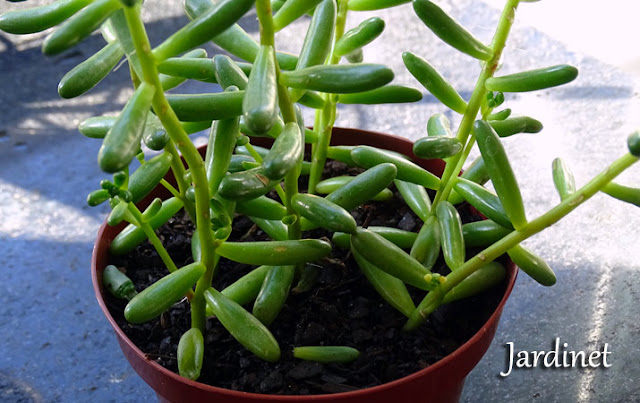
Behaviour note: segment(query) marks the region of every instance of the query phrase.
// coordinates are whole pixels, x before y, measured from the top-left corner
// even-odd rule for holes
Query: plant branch
[[[205,274],[197,283],[196,292],[192,301],[192,326],[198,327],[201,331],[205,331],[204,301],[203,294],[210,284],[204,284],[204,280],[212,278],[216,261],[213,235],[211,230],[209,204],[210,198],[204,163],[199,153],[180,124],[178,119],[168,102],[164,94],[149,41],[142,21],[140,17],[140,3],[132,7],[125,7],[124,12],[130,32],[142,69],[144,81],[154,85],[156,89],[152,103],[154,110],[173,141],[181,152],[191,172],[192,180],[195,191],[196,230],[200,241],[202,253],[201,261],[207,268]],[[184,178],[175,178],[179,181]]]
[[[184,198],[177,189],[176,189],[168,182],[164,179],[160,180],[160,184],[166,188],[172,195],[173,196],[179,199],[183,202],[183,206],[184,204]]]
[[[316,111],[316,123],[320,122],[320,128],[313,127],[318,135],[318,141],[313,147],[311,170],[309,177],[308,193],[314,194],[317,183],[321,180],[322,173],[326,162],[328,149],[331,139],[332,129],[336,121],[337,102],[336,97],[331,94],[323,94],[324,106],[321,110]],[[348,11],[347,0],[338,0],[337,7],[336,25],[335,25],[333,46],[335,49],[335,44],[344,34]],[[332,50],[329,59],[328,64],[338,64],[341,57],[336,55]]]
[[[134,203],[128,203],[128,210],[135,219],[135,225],[142,229],[150,242],[169,271],[171,273],[178,269],[153,229],[144,219],[140,211]]]
[[[403,329],[408,330],[416,329],[440,304],[436,302],[442,300],[445,294],[477,270],[502,255],[521,242],[551,226],[571,212],[602,189],[617,176],[636,162],[639,158],[630,154],[626,154],[620,158],[569,197],[547,212],[529,223],[519,230],[514,231],[467,261],[456,270],[446,276],[446,280],[437,291],[429,293],[411,316]]]
[[[478,79],[457,133],[457,138],[465,145],[469,139],[473,123],[477,116],[486,94],[485,83],[487,79],[493,76],[498,66],[507,39],[515,17],[515,12],[520,0],[508,0],[502,12],[497,28],[490,46],[493,52],[493,57],[488,61],[484,63],[482,71]],[[452,157],[447,164],[442,177],[442,182],[445,186],[438,191],[434,199],[432,213],[434,212],[437,205],[441,200],[446,200],[449,195],[455,182],[450,178],[455,178],[459,173],[464,163],[463,155],[459,154]],[[467,153],[464,158],[468,157]]]
[[[296,167],[291,170],[284,178],[285,186],[284,193],[279,184],[276,189],[287,210],[287,214],[295,216],[294,222],[288,226],[288,239],[299,239],[301,235],[300,217],[292,208],[290,199],[298,193],[298,179],[302,160],[300,160]],[[257,13],[260,24],[260,36],[261,44],[275,47],[274,31],[273,20],[271,10],[271,4],[269,0],[256,0],[256,7]],[[280,69],[279,64],[276,59],[275,64],[279,106],[285,123],[296,122],[296,116],[294,106],[288,92],[287,88],[279,83]]]
[[[271,4],[270,0],[257,0],[255,5],[260,27],[260,41],[261,45],[271,46],[274,47],[275,45],[275,41],[274,37],[275,33],[273,23]]]

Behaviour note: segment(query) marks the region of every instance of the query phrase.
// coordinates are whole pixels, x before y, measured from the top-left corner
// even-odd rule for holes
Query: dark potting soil
[[[504,285],[481,296],[443,306],[433,313],[418,330],[407,333],[400,330],[407,319],[383,300],[364,277],[349,252],[335,247],[331,256],[314,263],[318,271],[317,283],[311,291],[291,294],[279,316],[269,327],[279,344],[283,355],[278,362],[268,363],[254,356],[234,339],[215,318],[210,318],[207,323],[204,365],[199,382],[229,389],[258,393],[303,395],[345,392],[378,385],[398,379],[424,368],[450,354],[477,332],[493,312],[503,295]],[[130,339],[149,357],[172,371],[177,372],[176,350],[181,335],[190,328],[189,304],[185,301],[176,304],[159,318],[141,325],[131,325],[123,318],[124,302],[107,296],[107,304],[112,315]],[[352,212],[358,224],[367,226],[382,225],[413,231],[420,230],[420,221],[395,193],[393,201],[368,203]],[[166,269],[150,244],[146,242],[129,255],[112,259],[111,263],[125,270],[139,292],[166,274]],[[185,216],[173,219],[157,232],[178,267],[192,262],[190,244],[193,227]],[[292,347],[309,345],[342,345],[357,348],[361,354],[355,362],[347,364],[323,364],[299,360],[292,356]],[[254,268],[221,258],[213,286],[222,289]],[[266,240],[267,236],[246,217],[239,216],[234,219],[234,229],[230,240]],[[424,292],[409,287],[416,304],[424,297]],[[315,230],[304,237],[330,237],[331,233]],[[463,220],[470,221],[479,219],[463,212]]]

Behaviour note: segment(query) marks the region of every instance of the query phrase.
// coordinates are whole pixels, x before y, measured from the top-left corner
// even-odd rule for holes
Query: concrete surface
[[[62,55],[45,59],[38,49],[44,34],[21,37],[0,33],[0,274],[0,402],[139,402],[155,400],[152,392],[127,365],[93,297],[88,269],[93,238],[107,210],[86,207],[85,198],[104,176],[94,163],[100,142],[82,137],[74,127],[89,116],[118,112],[130,91],[126,68],[120,68],[91,92],[75,100],[61,100],[56,93],[57,82],[66,72],[102,46],[102,39],[96,35]],[[637,295],[640,291],[638,232],[640,217],[637,208],[599,194],[561,223],[525,243],[545,258],[558,274],[558,285],[544,289],[522,274],[506,308],[492,348],[468,378],[461,401],[628,402],[640,401],[640,357]],[[558,202],[551,179],[551,161],[558,155],[570,164],[580,185],[626,151],[626,136],[639,126],[637,73],[632,62],[639,54],[627,37],[633,28],[611,17],[611,12],[598,15],[596,2],[580,2],[590,13],[583,19],[565,2],[554,13],[552,1],[520,5],[523,21],[517,21],[506,51],[501,74],[559,63],[572,63],[581,69],[579,79],[564,88],[519,95],[508,95],[506,105],[517,114],[529,114],[546,124],[543,133],[505,140],[511,160],[522,159],[515,170],[525,197],[528,216],[534,218]],[[378,42],[365,50],[365,61],[386,63],[395,70],[397,83],[418,85],[402,65],[401,51],[409,50],[431,61],[468,99],[479,64],[436,40],[406,5],[381,13],[354,13],[348,26],[372,15],[383,15],[388,28]],[[447,112],[428,94],[421,102],[407,106],[342,107],[337,124],[388,132],[414,139],[424,136],[425,120],[434,112]],[[611,351],[609,369],[520,369],[503,379],[497,374],[504,370],[507,342],[513,342],[518,350],[548,350],[557,336],[573,350],[594,350],[607,343]],[[447,0],[439,2],[479,37],[489,41],[499,13],[494,0],[480,2]],[[154,44],[185,22],[177,2],[149,2],[148,28]],[[307,21],[298,21],[291,34],[278,36],[279,47],[293,51],[299,48]],[[574,34],[597,30],[611,46],[589,46],[589,38]],[[635,167],[618,181],[639,187],[640,167]],[[624,16],[634,11],[633,2],[610,2]],[[43,2],[0,3],[0,12]],[[256,22],[250,15],[241,22],[255,36]],[[202,89],[205,84],[187,84],[175,92]],[[455,126],[458,119],[447,111]],[[566,30],[557,27],[568,20]]]

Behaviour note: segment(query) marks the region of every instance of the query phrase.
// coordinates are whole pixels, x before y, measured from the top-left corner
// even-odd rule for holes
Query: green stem
[[[250,143],[248,143],[244,145],[244,146],[252,157],[253,157],[258,164],[262,163],[262,157],[255,149]]]
[[[270,0],[256,0],[256,11],[259,22],[260,28],[260,41],[261,45],[275,46],[274,32],[271,4]]]
[[[185,198],[180,194],[180,192],[176,189],[168,182],[164,179],[160,180],[160,184],[166,188],[172,195],[173,196],[179,199],[184,203]]]
[[[211,244],[210,251],[213,258],[212,266],[212,270],[207,269],[204,275],[198,281],[196,285],[196,289],[192,299],[191,300],[191,326],[200,329],[203,333],[206,328],[206,302],[204,298],[204,294],[211,286],[215,269],[219,261],[220,256],[214,252],[219,243],[215,243]],[[204,249],[202,252],[204,257]]]
[[[300,239],[301,235],[301,226],[299,214],[293,210],[291,199],[299,193],[298,183],[303,157],[301,154],[299,162],[296,167],[289,172],[285,177],[285,199],[283,199],[289,215],[294,215],[296,218],[293,223],[288,226],[288,239]],[[292,122],[297,122],[294,106],[289,96],[287,88],[278,84],[279,104],[285,124]],[[279,77],[280,71],[279,66],[277,69],[277,74]],[[299,135],[304,136],[304,132]]]
[[[460,153],[460,157],[454,171],[460,173],[464,164],[468,157],[475,144],[475,137],[471,136],[471,137],[465,146],[464,150]],[[451,183],[451,190],[456,181],[457,175],[456,173],[456,177],[452,177],[447,184]],[[450,192],[450,190],[447,194],[447,199]],[[433,209],[432,207],[432,211],[436,211]]]
[[[514,231],[467,261],[456,270],[446,276],[446,281],[434,292],[429,293],[411,316],[403,329],[407,330],[416,329],[439,305],[445,294],[477,270],[492,261],[523,241],[549,227],[567,215],[603,188],[622,172],[638,161],[638,157],[626,153],[580,189],[544,214],[530,222],[518,231]]]
[[[469,139],[473,123],[477,116],[483,101],[486,95],[485,83],[487,79],[493,76],[498,66],[507,39],[515,17],[515,12],[520,0],[508,0],[502,12],[494,37],[490,46],[493,51],[493,58],[484,63],[482,71],[478,79],[457,133],[457,138],[465,145]],[[446,185],[438,191],[434,199],[432,213],[440,201],[448,198],[454,183],[451,179],[458,175],[464,163],[463,155],[459,154],[449,159],[442,177],[442,183]]]
[[[215,269],[216,257],[214,248],[210,247],[214,242],[210,221],[208,183],[203,160],[199,153],[180,124],[179,120],[170,106],[164,94],[149,41],[142,21],[140,17],[140,3],[132,7],[125,7],[124,12],[132,39],[141,65],[144,81],[154,85],[156,89],[152,103],[153,108],[171,138],[182,154],[191,172],[192,180],[195,191],[195,223],[201,245],[202,255],[201,261],[207,268],[205,274],[197,283],[196,290],[192,303],[192,325],[204,332],[205,328],[204,302],[203,293],[211,284],[205,284],[204,279],[211,279]]]
[[[278,99],[280,110],[282,114],[285,124],[289,122],[297,122],[295,108],[288,91],[286,87],[278,83]],[[276,69],[277,77],[281,76],[280,75],[280,67],[276,62]]]
[[[263,160],[262,157],[255,149],[250,143],[248,143],[244,145],[244,146],[250,154],[255,160],[258,164],[261,164]],[[279,184],[275,186],[275,190],[278,195],[282,201],[286,200],[286,194],[284,190],[282,188],[280,184]]]
[[[171,166],[175,178],[178,185],[178,189],[185,208],[193,223],[195,220],[195,207],[192,201],[184,197],[189,184],[185,182],[184,178],[186,171],[179,154],[172,140],[170,138],[169,141],[164,148],[164,150],[172,155]]]
[[[319,150],[325,142],[323,135],[324,128],[322,123],[324,119],[323,118],[325,108],[320,109],[317,109],[315,113],[314,124],[313,129],[317,137],[317,141],[312,144],[311,163],[308,188],[307,192],[310,194],[315,194],[317,183],[321,180],[321,176],[323,171],[323,167],[320,163],[321,157]],[[322,97],[325,101],[325,107],[327,106],[326,98]]]
[[[472,126],[486,98],[485,82],[488,78],[492,77],[498,66],[507,39],[515,17],[515,12],[520,0],[508,0],[503,10],[490,47],[493,52],[493,58],[485,62],[470,99],[457,132],[457,137],[465,147],[463,152],[447,159],[445,169],[441,179],[441,187],[434,198],[430,214],[435,215],[437,205],[443,200],[447,200],[455,183],[455,179],[459,174],[476,140],[471,134]]]
[[[143,230],[150,242],[167,268],[172,273],[178,269],[153,229],[144,219],[140,211],[134,203],[128,203],[128,210],[135,219],[134,225],[136,225]]]
[[[134,88],[137,88],[140,84],[140,80],[137,75],[133,66],[130,62],[129,64],[129,69],[130,75]]]
[[[285,191],[278,185],[276,190],[287,209],[288,214],[297,216],[293,224],[289,225],[288,235],[289,239],[299,239],[301,235],[300,216],[291,208],[291,198],[298,193],[298,186],[299,166],[290,171],[285,177]],[[260,34],[261,44],[275,47],[274,31],[270,0],[256,0],[256,9],[260,26]],[[286,87],[278,84],[278,99],[279,105],[285,124],[291,122],[296,122],[295,110]],[[279,78],[280,72],[279,65],[276,60],[276,77]]]
[[[318,135],[318,141],[313,147],[311,167],[309,178],[308,193],[314,195],[317,184],[321,179],[322,174],[327,157],[328,148],[330,144],[332,131],[336,119],[337,99],[330,94],[324,94],[323,96],[325,103],[323,109],[316,111],[316,123],[320,122],[320,127],[314,126],[314,130]],[[349,0],[338,0],[334,40],[334,48],[336,42],[342,37],[345,31],[348,9],[347,4]],[[341,57],[334,54],[333,48],[327,64],[338,64]]]
[[[292,197],[298,194],[298,178],[300,170],[296,167],[291,170],[285,177],[285,205],[288,215],[294,215],[295,219],[293,223],[288,226],[288,239],[295,240],[301,238],[301,226],[299,214],[293,210],[291,201]]]
[[[164,151],[172,155],[171,168],[173,172],[180,191],[180,198],[183,202],[183,204],[192,221],[194,221],[194,207],[192,202],[184,197],[188,185],[184,180],[185,170],[174,143],[170,137],[164,148]],[[141,84],[140,79],[137,74],[131,63],[129,63],[129,69],[132,82],[135,89]],[[176,196],[174,192],[171,193]]]
[[[318,132],[318,138],[312,158],[309,179],[308,192],[315,195],[317,183],[322,179],[322,174],[327,157],[328,149],[331,139],[331,134],[333,126],[335,122],[336,114],[336,105],[331,100],[330,94],[323,94],[324,106],[321,111],[316,113],[320,113],[320,123]]]

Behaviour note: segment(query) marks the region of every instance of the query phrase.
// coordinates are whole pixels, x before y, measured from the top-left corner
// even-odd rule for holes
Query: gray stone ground
[[[14,402],[140,402],[154,399],[153,393],[131,370],[120,353],[107,321],[101,316],[93,295],[88,268],[93,240],[107,210],[86,207],[85,198],[104,176],[94,163],[100,141],[85,139],[75,129],[76,124],[89,116],[118,112],[130,91],[125,68],[119,69],[86,96],[66,101],[59,98],[55,89],[62,75],[102,46],[102,40],[97,34],[63,55],[45,59],[38,49],[44,34],[20,37],[0,33],[0,274],[0,401]],[[558,285],[544,289],[522,274],[506,308],[492,348],[468,378],[462,401],[627,402],[640,401],[640,357],[637,295],[640,291],[638,233],[640,220],[637,208],[598,195],[562,223],[525,243],[548,261],[558,274]],[[516,114],[529,114],[543,121],[546,130],[536,135],[524,135],[505,141],[511,160],[520,159],[516,174],[522,186],[529,218],[535,217],[558,202],[551,180],[550,162],[559,155],[571,166],[580,185],[625,151],[625,138],[638,125],[638,81],[605,61],[569,50],[562,42],[522,23],[517,22],[505,56],[503,72],[568,62],[581,68],[578,80],[564,88],[507,97],[507,104]],[[468,98],[479,64],[438,42],[420,23],[407,5],[386,12],[355,14],[349,25],[375,14],[385,15],[388,27],[380,41],[365,51],[367,61],[387,63],[396,73],[396,82],[418,85],[402,66],[401,50],[409,50],[429,59]],[[591,350],[609,343],[611,368],[605,370],[551,369],[518,370],[505,379],[498,376],[505,363],[505,343],[514,342],[517,350],[548,350],[557,336],[572,349]],[[414,139],[424,135],[426,117],[443,109],[429,94],[420,102],[409,106],[349,107],[340,109],[339,125],[384,131]],[[479,37],[488,41],[499,12],[484,2],[448,1],[440,2]],[[186,21],[176,2],[149,2],[148,29],[155,44]],[[302,42],[306,21],[299,21],[290,35],[277,38],[281,47],[295,52]],[[634,167],[619,182],[639,186],[640,167]],[[256,21],[248,16],[241,24],[256,35]],[[1,3],[0,12],[27,4]],[[189,84],[177,89],[185,92],[205,86]]]

